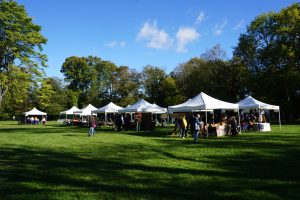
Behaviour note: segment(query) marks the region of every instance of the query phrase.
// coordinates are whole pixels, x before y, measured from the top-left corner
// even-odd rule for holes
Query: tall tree
[[[149,65],[148,65],[144,67],[141,76],[142,74],[142,83],[144,91],[145,91],[146,97],[149,101],[154,102],[158,104],[163,104],[163,101],[160,95],[160,89],[162,86],[162,82],[165,78],[166,76],[165,71],[159,68],[160,67],[156,67]]]
[[[300,101],[300,43],[300,3],[296,3],[276,13],[272,12],[273,13],[263,14],[255,18],[247,28],[246,33],[240,35],[239,42],[234,52],[234,56],[240,59],[249,69],[251,73],[253,81],[249,86],[251,91],[260,98],[266,99],[272,103],[281,105],[291,118],[294,111],[300,113],[300,107],[298,102]]]
[[[2,101],[10,86],[10,84],[13,84],[12,80],[9,75],[15,66],[22,69],[19,73],[20,76],[26,76],[22,74],[28,74],[33,77],[42,75],[42,67],[45,67],[47,59],[45,55],[41,53],[42,49],[42,45],[46,43],[47,40],[40,34],[41,27],[37,25],[33,24],[32,19],[27,14],[24,7],[17,4],[16,2],[12,1],[1,0],[0,3],[0,107],[2,102]]]
[[[78,102],[80,107],[81,107],[90,103],[90,90],[96,78],[96,72],[94,68],[93,64],[89,63],[88,62],[87,58],[83,57],[72,56],[67,58],[66,59],[61,68],[61,72],[64,74],[65,78],[66,81],[69,82],[68,88],[75,92],[75,93],[79,93],[79,98]]]
[[[40,86],[36,91],[36,103],[40,109],[45,110],[47,110],[53,102],[51,101],[52,99],[52,97],[55,93],[54,89],[51,83],[51,78],[46,78],[41,81],[41,85]]]
[[[167,76],[162,82],[161,87],[159,90],[161,95],[161,99],[163,100],[162,104],[159,105],[162,106],[166,107],[172,105],[178,104],[183,102],[186,100],[185,98],[177,87],[175,79],[170,76]]]
[[[200,57],[196,57],[192,58],[187,62],[180,65],[171,73],[172,77],[176,80],[177,88],[179,88],[182,94],[188,99],[193,97],[200,92],[204,92],[212,96],[232,102],[234,102],[242,96],[244,92],[245,88],[247,74],[247,70],[244,65],[238,62],[238,60],[232,61],[228,61],[224,60],[225,52],[218,44],[211,49],[206,50]]]
[[[212,49],[207,49],[200,57],[205,60],[207,61],[211,61],[226,60],[226,51],[223,49],[222,48],[220,44],[216,44],[216,45],[211,48]]]
[[[126,106],[133,103],[137,101],[139,96],[139,92],[140,80],[139,76],[140,76],[137,72],[133,70],[129,70],[129,66],[121,66],[117,68],[116,73],[116,78],[114,86],[114,97],[113,101],[117,103],[121,106]]]
[[[2,116],[2,117],[11,119],[12,116],[20,115],[25,110],[32,107],[30,104],[30,92],[32,87],[31,76],[28,74],[23,72],[23,69],[15,66],[12,66],[9,74],[8,75],[10,82],[8,86],[8,90],[3,100],[2,105],[0,108],[0,112]]]

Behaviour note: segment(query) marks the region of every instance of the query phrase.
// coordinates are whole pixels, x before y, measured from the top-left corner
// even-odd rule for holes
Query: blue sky
[[[33,19],[35,24],[42,26],[42,33],[48,40],[43,52],[48,55],[48,67],[45,71],[47,75],[63,78],[60,69],[65,59],[71,56],[97,56],[104,60],[113,61],[117,66],[124,65],[139,71],[148,64],[162,68],[168,73],[181,63],[188,61],[192,57],[198,56],[218,43],[226,52],[229,59],[232,55],[233,47],[237,45],[239,34],[246,32],[246,27],[257,16],[263,13],[273,11],[277,12],[297,1],[293,0],[188,0],[41,0],[16,0],[19,4],[24,5],[28,13]]]

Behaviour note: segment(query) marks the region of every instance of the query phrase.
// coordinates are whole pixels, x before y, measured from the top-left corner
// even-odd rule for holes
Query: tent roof
[[[71,115],[72,113],[72,116],[75,111],[79,111],[79,109],[75,106],[73,106],[73,107],[65,111],[60,112],[60,114]]]
[[[118,106],[112,102],[110,102],[110,103],[98,109],[94,110],[92,110],[92,113],[118,113],[119,108],[120,109],[124,109],[122,107]]]
[[[24,116],[35,115],[47,115],[47,113],[40,111],[34,107],[32,110],[22,113],[26,115]]]
[[[163,111],[160,108],[156,107],[152,104],[148,102],[143,99],[140,100],[134,104],[125,108],[121,109],[118,111],[119,113],[134,112],[151,113],[157,113]]]
[[[162,110],[154,113],[159,114],[167,113],[167,108],[161,107],[154,103],[155,104],[152,104],[154,107],[159,109]]]
[[[202,92],[193,98],[181,104],[173,106],[169,106],[168,108],[169,112],[190,112],[198,110],[207,110],[218,109],[233,110],[238,109],[238,104],[229,103],[227,102],[216,99]]]
[[[74,114],[79,114],[84,116],[87,115],[91,115],[91,111],[94,110],[98,109],[97,108],[90,104],[89,105],[83,108],[78,111],[74,111]]]
[[[237,103],[238,104],[240,109],[253,109],[257,108],[257,109],[259,108],[269,110],[279,110],[279,106],[267,104],[257,100],[250,96],[247,97]]]

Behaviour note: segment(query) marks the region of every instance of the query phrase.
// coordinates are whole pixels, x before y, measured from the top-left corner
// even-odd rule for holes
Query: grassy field
[[[272,126],[272,132],[261,133],[257,132],[244,133],[235,137],[226,136],[217,138],[213,137],[202,139],[196,144],[189,138],[182,139],[169,135],[170,129],[160,129],[155,132],[114,132],[108,129],[97,129],[95,137],[87,137],[87,128],[69,127],[61,127],[52,122],[46,126],[18,125],[14,122],[0,122],[0,199],[144,199],[226,199],[230,200],[241,199],[246,200],[261,199],[279,200],[288,199],[300,199],[300,125],[283,125],[281,132],[276,125]]]

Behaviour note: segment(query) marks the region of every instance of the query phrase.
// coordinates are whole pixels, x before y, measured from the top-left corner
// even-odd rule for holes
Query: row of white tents
[[[142,99],[135,103],[125,108],[116,105],[112,102],[98,109],[90,104],[84,108],[80,109],[74,106],[70,109],[65,111],[60,112],[60,115],[70,115],[77,114],[81,116],[87,116],[99,113],[105,113],[105,117],[107,113],[131,113],[135,112],[140,113],[152,113],[154,114],[171,113],[196,112],[214,110],[218,109],[227,110],[234,110],[238,112],[241,108],[243,110],[247,109],[268,110],[273,110],[279,112],[279,123],[281,127],[280,116],[280,110],[279,106],[271,105],[257,100],[250,96],[249,96],[242,100],[237,103],[230,103],[216,99],[202,92],[201,93],[185,102],[184,103],[172,106],[168,106],[168,109],[159,106],[155,104],[152,104]],[[24,113],[25,116],[32,115],[47,115],[47,113],[41,112],[34,108],[33,110]]]
[[[73,114],[82,116],[86,116],[95,114],[100,113],[131,113],[135,112],[142,113],[151,113],[158,114],[167,113],[167,109],[159,106],[155,104],[151,104],[143,99],[140,100],[134,104],[125,108],[123,108],[111,102],[105,106],[102,107],[98,109],[92,105],[90,104],[82,109],[78,109],[78,108],[74,106],[70,109],[65,111],[60,112],[60,115],[73,115]]]

